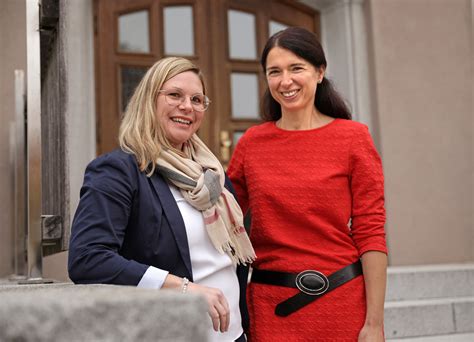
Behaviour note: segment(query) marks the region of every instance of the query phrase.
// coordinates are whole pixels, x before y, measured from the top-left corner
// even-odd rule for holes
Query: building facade
[[[468,0],[325,0],[286,1],[214,0],[201,1],[149,0],[21,1],[3,0],[0,4],[0,66],[1,132],[0,167],[2,171],[0,223],[0,278],[23,272],[30,265],[23,259],[33,234],[19,229],[18,207],[22,176],[18,175],[18,121],[14,115],[18,110],[15,94],[15,70],[23,70],[26,75],[27,112],[32,111],[34,94],[27,91],[38,81],[41,85],[41,174],[40,203],[27,205],[29,210],[36,208],[40,215],[60,216],[59,235],[40,233],[42,276],[67,281],[66,269],[68,230],[77,203],[85,165],[97,155],[116,147],[116,133],[121,114],[131,90],[144,72],[156,59],[169,55],[183,55],[198,63],[206,74],[212,106],[199,133],[225,164],[229,159],[234,145],[246,128],[259,122],[259,102],[264,84],[258,61],[260,51],[269,35],[286,26],[302,26],[314,31],[320,38],[328,58],[328,76],[351,104],[355,119],[368,125],[383,161],[385,175],[387,220],[386,226],[390,266],[474,262],[473,197],[473,107],[472,2]],[[32,49],[30,16],[26,15],[28,8],[37,8],[39,2],[42,7],[41,53]],[[30,124],[25,131],[32,145],[34,135]],[[31,223],[32,232],[39,221],[29,221],[28,213],[23,220]],[[26,171],[30,184],[34,182],[34,175]],[[30,189],[30,197],[39,196],[35,189]],[[29,78],[40,71],[41,79]],[[41,58],[41,69],[33,60]],[[27,158],[32,161],[36,155],[32,152]],[[43,222],[43,227],[54,227]]]

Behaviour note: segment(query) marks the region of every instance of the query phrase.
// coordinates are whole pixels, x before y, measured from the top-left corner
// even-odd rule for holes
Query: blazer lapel
[[[163,212],[167,218],[172,232],[173,232],[176,242],[185,265],[192,279],[192,272],[189,248],[184,221],[174,198],[166,182],[159,174],[155,173],[150,179],[159,197],[163,210]]]

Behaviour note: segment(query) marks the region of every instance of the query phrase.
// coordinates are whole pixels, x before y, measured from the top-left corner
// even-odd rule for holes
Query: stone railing
[[[189,294],[183,295],[174,291],[138,289],[134,287],[103,285],[56,284],[45,285],[0,285],[0,341],[166,341],[191,341],[202,342],[207,341],[207,323],[206,304],[202,298]]]

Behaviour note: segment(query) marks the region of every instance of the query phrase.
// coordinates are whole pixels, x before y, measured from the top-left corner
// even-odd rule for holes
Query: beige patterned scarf
[[[183,157],[169,150],[163,150],[157,162],[157,169],[164,178],[179,188],[186,201],[202,213],[206,229],[211,241],[219,253],[227,253],[234,263],[251,263],[256,257],[254,250],[243,225],[243,214],[233,195],[224,187],[225,177],[224,171],[219,161],[201,140],[194,134],[183,146],[183,151],[187,157]]]

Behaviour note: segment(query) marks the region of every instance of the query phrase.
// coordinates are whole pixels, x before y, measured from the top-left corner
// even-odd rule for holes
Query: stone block
[[[386,301],[438,298],[474,296],[474,264],[448,264],[446,265],[412,266],[406,267],[389,267],[388,272]]]
[[[411,301],[386,303],[385,308],[385,333],[387,338],[399,338],[436,335],[450,334],[455,332],[452,302],[448,300],[426,300],[422,301]]]
[[[189,294],[183,295],[174,291],[141,289],[130,287],[106,285],[87,285],[54,284],[50,285],[0,285],[0,341],[46,341],[50,342],[63,341],[191,341],[203,342],[207,340],[207,328],[208,324],[207,305],[201,297]]]
[[[455,321],[456,331],[461,333],[474,332],[474,298],[470,298],[470,299],[463,302],[454,303],[454,317]]]

